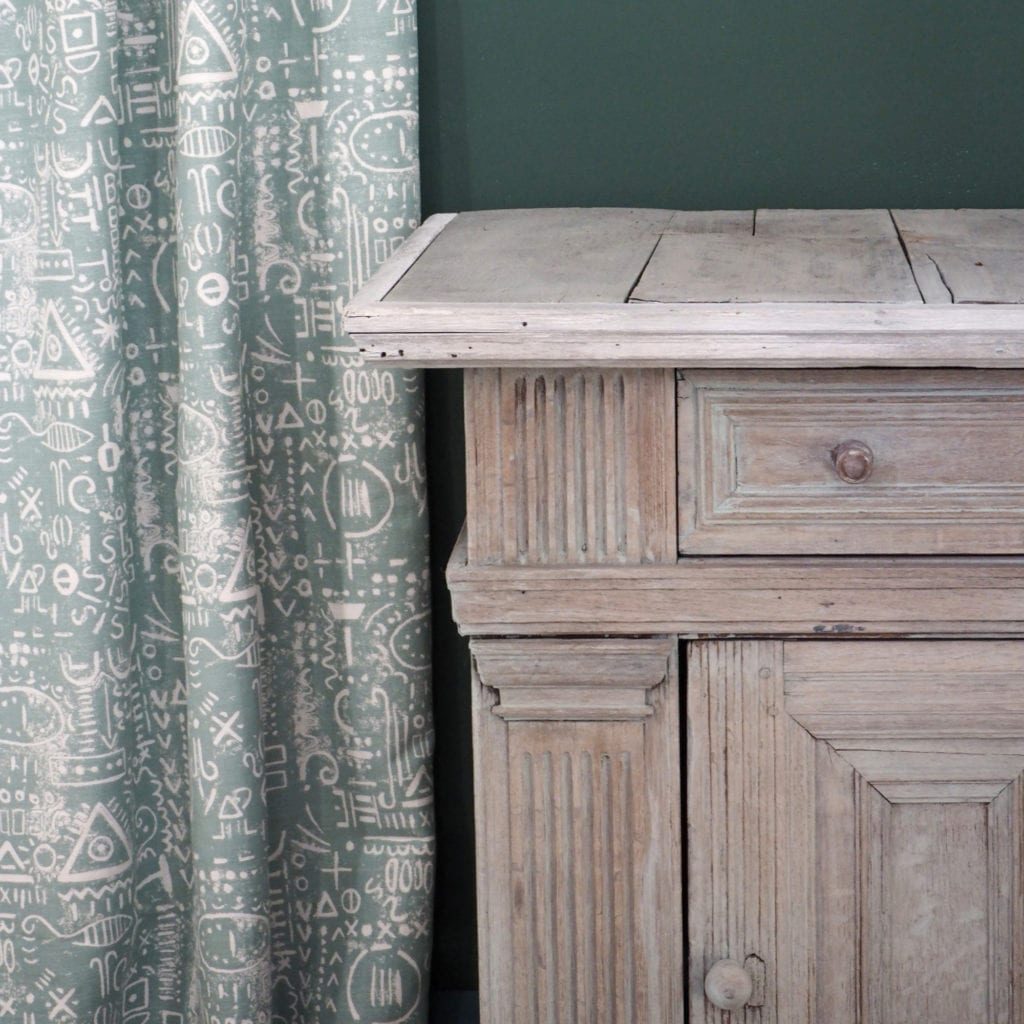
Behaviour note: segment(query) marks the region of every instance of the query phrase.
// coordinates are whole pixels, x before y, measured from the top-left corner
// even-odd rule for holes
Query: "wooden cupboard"
[[[1017,1024],[1024,1021],[1024,790],[1024,213],[1017,211],[769,211],[529,210],[432,217],[360,292],[344,319],[365,360],[397,366],[466,367],[467,524],[447,569],[456,617],[472,646],[481,1001],[484,1024],[908,1024]]]

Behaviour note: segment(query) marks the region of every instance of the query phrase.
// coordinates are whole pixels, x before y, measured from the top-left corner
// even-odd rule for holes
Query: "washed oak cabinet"
[[[733,1024],[1013,1024],[1024,1021],[1024,217],[1018,210],[704,212],[570,209],[470,213],[430,218],[361,291],[344,319],[368,363],[465,367],[468,521],[447,570],[456,616],[474,654],[474,740],[482,1008],[485,1024]]]

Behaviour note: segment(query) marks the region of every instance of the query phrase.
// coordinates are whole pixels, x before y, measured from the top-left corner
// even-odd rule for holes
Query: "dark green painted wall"
[[[649,0],[645,3],[605,0],[420,0],[423,212],[524,206],[615,205],[691,208],[922,206],[1024,206],[1024,10],[1018,0],[788,0]],[[429,374],[429,444],[437,608],[435,640],[439,854],[434,983],[445,988],[475,987],[471,782],[468,719],[468,658],[451,624],[440,572],[463,516],[461,389],[456,372]]]

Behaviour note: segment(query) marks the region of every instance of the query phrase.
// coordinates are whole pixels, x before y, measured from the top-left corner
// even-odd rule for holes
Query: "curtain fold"
[[[433,855],[426,496],[420,376],[364,364],[340,329],[341,305],[415,226],[418,213],[415,16],[407,0],[0,0],[0,1020],[145,1024],[426,1020]]]

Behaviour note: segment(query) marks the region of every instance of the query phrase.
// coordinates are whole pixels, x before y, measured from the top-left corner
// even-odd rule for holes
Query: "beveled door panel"
[[[1021,872],[1024,819],[1024,642],[750,641],[695,642],[690,650],[688,721],[690,1000],[692,1022],[735,1021],[788,1024],[1010,1024],[1024,1019],[1024,879]],[[721,959],[744,963],[754,982],[747,1006],[728,1015],[704,996],[704,976]]]

